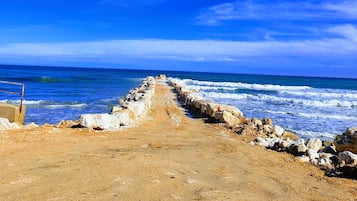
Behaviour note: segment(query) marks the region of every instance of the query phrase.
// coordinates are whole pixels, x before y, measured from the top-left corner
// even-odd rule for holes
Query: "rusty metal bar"
[[[14,94],[20,95],[21,99],[20,100],[20,113],[22,112],[24,97],[24,91],[25,85],[22,83],[13,82],[5,81],[1,81],[0,79],[0,83],[6,84],[15,85],[21,86],[21,92],[17,92],[2,90],[0,90],[1,93]]]

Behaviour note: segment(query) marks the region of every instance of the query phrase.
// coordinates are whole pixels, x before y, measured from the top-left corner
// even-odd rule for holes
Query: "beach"
[[[136,126],[115,131],[99,131],[83,128],[77,129],[45,125],[38,128],[1,131],[0,140],[0,150],[2,179],[0,186],[0,200],[294,200],[357,200],[357,185],[356,180],[342,178],[326,177],[320,169],[307,163],[298,162],[291,154],[281,153],[248,144],[254,137],[240,135],[218,124],[205,123],[205,119],[189,117],[179,103],[171,87],[164,83],[155,84],[155,94],[152,99],[151,109],[147,117]]]

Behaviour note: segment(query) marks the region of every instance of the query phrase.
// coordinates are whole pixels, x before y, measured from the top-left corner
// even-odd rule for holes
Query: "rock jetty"
[[[137,124],[139,120],[145,119],[152,106],[152,98],[155,92],[155,88],[156,80],[154,77],[150,76],[144,79],[139,87],[131,90],[129,92],[124,98],[118,101],[119,105],[113,107],[111,113],[95,114],[82,114],[79,119],[79,126],[98,130],[117,130],[124,126],[127,127],[133,126]],[[161,77],[156,78],[160,79]]]
[[[317,166],[326,171],[326,175],[337,176],[341,176],[357,178],[357,146],[357,128],[349,128],[343,135],[337,136],[334,142],[322,141],[318,138],[300,139],[293,133],[286,130],[278,125],[273,125],[271,118],[264,118],[260,120],[256,118],[245,118],[239,108],[215,103],[210,100],[205,100],[197,93],[177,84],[174,79],[170,79],[169,83],[174,89],[185,106],[195,114],[212,120],[219,123],[224,123],[229,128],[234,130],[237,134],[249,136],[253,136],[255,140],[251,141],[250,144],[263,146],[269,149],[281,152],[287,152],[295,156],[297,161],[310,163]]]

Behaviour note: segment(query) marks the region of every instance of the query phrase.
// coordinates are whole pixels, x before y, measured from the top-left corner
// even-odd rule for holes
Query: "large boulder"
[[[122,112],[117,112],[113,114],[82,114],[80,117],[79,121],[81,126],[94,129],[103,130],[116,130],[120,128],[122,126],[129,125],[131,120],[129,116],[129,114],[127,110],[123,110]]]
[[[221,111],[225,111],[229,112],[233,115],[237,117],[243,117],[243,113],[236,107],[227,105],[219,105],[217,109]]]
[[[285,130],[281,127],[277,125],[274,126],[275,134],[280,137],[281,136],[282,136]]]
[[[357,127],[353,127],[347,129],[344,134],[340,135],[337,135],[334,141],[334,143],[336,146],[337,151],[341,152],[344,151],[350,151],[354,153],[357,153]]]
[[[356,179],[357,179],[357,155],[349,151],[344,151],[338,154],[338,164],[337,171],[342,172],[344,176],[349,177]]]
[[[134,119],[138,118],[144,115],[145,114],[146,114],[148,106],[144,101],[137,101],[135,102],[130,102],[127,107],[130,112],[131,110],[132,115]]]
[[[283,139],[289,139],[295,141],[299,140],[298,139],[298,137],[293,133],[288,131],[284,131],[284,132],[281,137]]]
[[[310,138],[307,144],[307,148],[310,149],[312,149],[316,151],[317,153],[322,147],[322,141],[320,139],[316,138]]]
[[[206,115],[210,117],[214,117],[216,111],[218,111],[218,109],[219,105],[214,103],[207,103],[206,114]]]
[[[241,123],[240,119],[239,118],[235,116],[231,113],[227,111],[222,111],[224,112],[216,112],[215,118],[220,122],[225,123],[226,123],[230,126],[234,126]]]
[[[288,149],[288,152],[294,155],[295,156],[300,156],[305,155],[305,154],[307,150],[306,145],[305,147],[304,141],[305,140],[301,139],[297,141],[293,143],[292,143]]]

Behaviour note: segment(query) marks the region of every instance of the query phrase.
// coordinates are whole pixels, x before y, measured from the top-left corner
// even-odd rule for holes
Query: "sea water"
[[[295,132],[301,137],[317,137],[331,139],[337,134],[341,134],[347,127],[357,126],[357,79],[320,78],[283,76],[253,75],[183,72],[108,69],[44,67],[26,66],[0,66],[0,80],[25,83],[25,104],[27,108],[25,123],[34,122],[38,124],[48,123],[55,124],[64,119],[77,120],[80,114],[91,113],[108,113],[113,105],[118,105],[118,99],[126,95],[129,90],[139,85],[142,79],[150,75],[156,75],[163,73],[175,79],[179,83],[197,91],[203,98],[212,100],[218,103],[232,105],[240,108],[246,117],[255,117],[259,118],[268,117],[272,119],[275,125],[279,125],[288,130]],[[0,93],[0,102],[19,103],[19,96]],[[6,85],[0,84],[0,89],[8,89]]]
[[[351,79],[322,78],[302,77],[280,76],[244,75],[233,75],[223,74],[219,75],[211,74],[210,77],[198,77],[191,79],[176,78],[175,81],[181,85],[196,91],[205,99],[212,100],[218,103],[232,105],[241,109],[245,117],[254,117],[261,118],[268,117],[272,119],[275,125],[279,125],[288,130],[296,133],[301,137],[305,138],[314,137],[331,140],[337,134],[341,134],[349,127],[357,126],[357,79]]]

